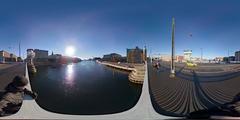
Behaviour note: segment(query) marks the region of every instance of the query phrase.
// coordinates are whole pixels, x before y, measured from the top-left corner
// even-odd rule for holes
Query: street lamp
[[[201,49],[201,64],[203,60],[203,48],[199,48]]]
[[[174,41],[175,29],[175,20],[176,19],[172,18],[172,50],[171,63],[171,67],[170,76],[168,77],[173,78],[175,77],[175,67],[174,63],[175,57],[175,45]]]

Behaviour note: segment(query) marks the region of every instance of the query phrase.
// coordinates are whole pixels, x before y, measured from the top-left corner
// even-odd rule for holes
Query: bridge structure
[[[151,100],[150,91],[149,87],[151,83],[148,79],[149,79],[148,74],[148,64],[145,64],[145,70],[146,68],[144,79],[141,96],[140,97],[136,105],[132,108],[126,111],[118,113],[113,114],[95,115],[76,115],[62,114],[50,112],[45,110],[38,105],[35,100],[31,98],[32,97],[26,95],[24,99],[23,103],[19,111],[15,114],[9,116],[1,117],[0,118],[1,119],[52,119],[90,119],[95,120],[104,119],[185,119],[182,117],[174,117],[158,114],[153,107],[153,104]],[[216,119],[240,119],[240,117],[217,116],[212,116],[211,118]],[[25,75],[28,80],[29,80],[28,69],[26,64],[25,69]],[[31,85],[29,84],[25,87],[31,90]],[[162,98],[166,99],[166,98],[162,96]],[[158,88],[161,89],[163,88]]]
[[[113,114],[95,115],[72,115],[55,113],[47,111],[41,108],[36,102],[36,101],[29,96],[26,95],[24,99],[23,103],[19,111],[15,114],[8,116],[4,117],[0,117],[0,119],[37,119],[35,118],[42,119],[92,119],[96,120],[103,119],[178,119],[175,117],[165,116],[157,113],[152,106],[151,100],[149,92],[147,64],[145,64],[145,70],[146,68],[143,86],[141,95],[136,105],[132,108],[126,111],[118,113]],[[28,69],[26,65],[25,77],[29,80]],[[31,85],[29,84],[25,87],[31,90]]]

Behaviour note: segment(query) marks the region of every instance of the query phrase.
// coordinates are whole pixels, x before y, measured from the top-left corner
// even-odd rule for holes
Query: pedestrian
[[[7,85],[5,89],[5,91],[0,99],[0,116],[4,116],[16,113],[20,108],[22,104],[24,97],[25,94],[29,95],[34,99],[38,98],[36,93],[29,90],[24,87],[28,84],[28,80],[23,76],[15,76],[12,82]]]

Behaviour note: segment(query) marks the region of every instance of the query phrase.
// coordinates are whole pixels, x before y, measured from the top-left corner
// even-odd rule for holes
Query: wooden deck
[[[176,76],[173,80],[169,78],[169,69],[162,67],[158,70],[157,70],[149,65],[148,69],[150,92],[152,100],[155,110],[159,113],[163,113],[167,115],[183,116],[191,112],[204,109],[208,109],[223,104],[232,100],[234,96],[240,92],[240,86],[239,88],[240,80],[240,71],[221,75],[217,74],[216,76],[206,76],[202,75],[200,76],[196,73],[194,71],[188,74],[181,73],[181,71],[176,71]]]

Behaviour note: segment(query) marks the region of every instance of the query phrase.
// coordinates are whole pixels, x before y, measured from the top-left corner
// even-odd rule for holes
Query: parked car
[[[191,61],[187,61],[186,63],[187,67],[197,67],[197,64]]]

